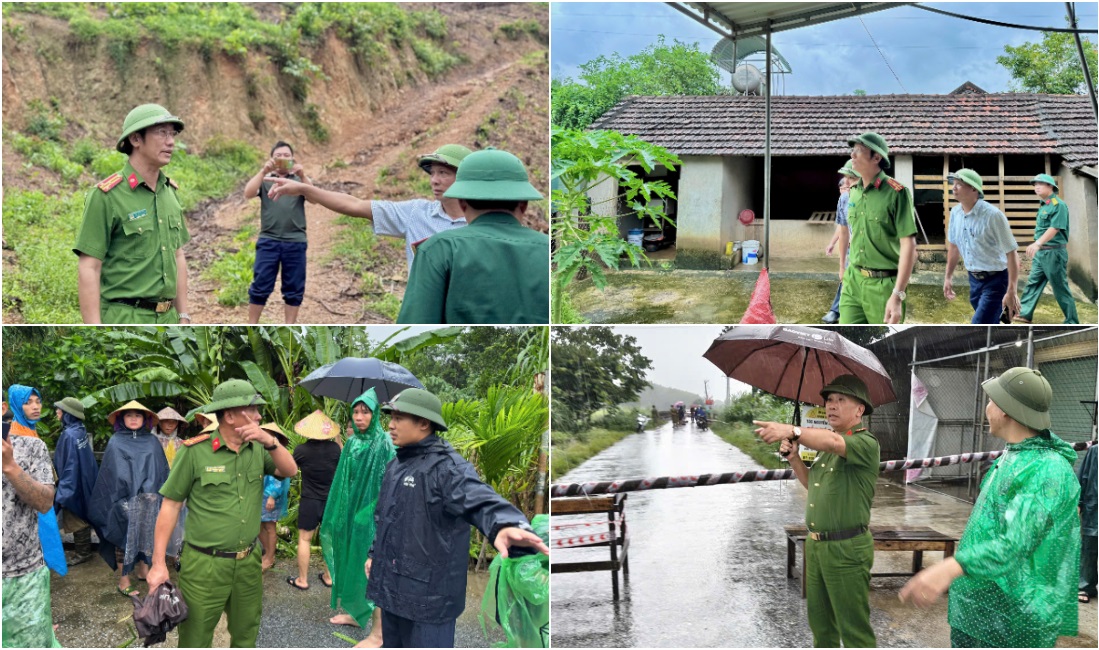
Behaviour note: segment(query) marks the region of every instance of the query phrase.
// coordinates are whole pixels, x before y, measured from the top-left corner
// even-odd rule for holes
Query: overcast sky
[[[634,326],[615,326],[611,328],[616,334],[634,336],[644,355],[652,360],[653,368],[648,371],[647,377],[652,383],[693,392],[702,396],[704,389],[704,381],[709,380],[710,395],[718,400],[725,400],[726,377],[716,366],[702,356],[714,339],[720,335],[723,326],[651,326],[638,325]],[[748,386],[737,381],[731,381],[731,394],[748,391]]]
[[[1041,41],[1040,32],[991,26],[934,14],[908,5],[855,17],[775,34],[772,43],[790,64],[793,73],[785,76],[785,88],[777,81],[774,93],[788,95],[843,95],[862,88],[870,94],[946,94],[968,80],[990,92],[1009,91],[1010,78],[1005,68],[996,63],[996,57],[1004,53],[1004,46]],[[625,58],[641,51],[663,34],[669,43],[675,39],[698,44],[707,54],[720,39],[720,35],[661,2],[621,3],[590,3],[552,2],[551,7],[551,57],[553,78],[576,77],[581,63],[617,52]],[[925,3],[932,7],[998,21],[1049,27],[1066,27],[1064,2],[1000,2],[996,3]],[[1080,28],[1096,29],[1097,3],[1075,3]],[[729,73],[722,72],[722,84],[729,84]]]

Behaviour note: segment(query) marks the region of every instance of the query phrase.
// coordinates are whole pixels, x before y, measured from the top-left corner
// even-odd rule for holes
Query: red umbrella
[[[860,378],[867,386],[874,407],[896,400],[891,377],[874,354],[835,332],[809,327],[787,326],[736,326],[716,339],[703,356],[712,362],[728,376],[782,398],[819,405],[825,404],[819,391],[839,375],[852,374]]]

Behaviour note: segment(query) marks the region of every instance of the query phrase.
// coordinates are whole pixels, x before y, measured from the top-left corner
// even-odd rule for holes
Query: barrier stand
[[[557,548],[609,546],[609,561],[555,562],[550,564],[551,573],[566,573],[609,570],[611,572],[613,600],[619,601],[619,571],[628,579],[629,568],[628,559],[629,537],[624,511],[627,495],[619,494],[585,498],[563,498],[551,500],[551,517],[606,513],[607,521],[598,527],[606,526],[606,532],[579,530],[582,534],[559,538],[551,534],[551,548]],[[578,528],[592,528],[592,523],[553,525],[551,531],[560,531]]]

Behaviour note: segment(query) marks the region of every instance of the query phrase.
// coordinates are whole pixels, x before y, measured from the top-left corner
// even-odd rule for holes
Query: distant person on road
[[[382,624],[385,647],[453,647],[456,619],[465,608],[471,524],[505,557],[531,553],[533,549],[549,555],[548,549],[519,510],[482,481],[473,467],[436,433],[448,430],[438,397],[424,389],[406,388],[381,409],[390,413],[389,434],[397,449],[396,458],[387,465],[375,514],[377,531],[367,559],[368,597],[382,609]]]
[[[1034,242],[1027,246],[1026,255],[1032,259],[1031,269],[1021,301],[1021,311],[1015,322],[1029,324],[1047,282],[1053,291],[1054,297],[1064,315],[1064,324],[1075,324],[1079,322],[1076,306],[1067,280],[1068,244],[1070,219],[1068,206],[1058,195],[1058,186],[1055,179],[1047,174],[1039,174],[1031,182],[1040,201],[1034,233]]]
[[[836,213],[835,228],[832,239],[826,249],[826,255],[831,256],[834,250],[839,249],[839,275],[840,283],[829,311],[822,319],[822,323],[829,324],[835,324],[839,322],[839,306],[843,283],[843,278],[848,260],[850,235],[847,214],[849,190],[860,178],[858,173],[852,167],[849,159],[844,166],[837,171],[842,175],[839,181],[839,196]]]
[[[1005,308],[1012,318],[1019,313],[1020,307],[1017,287],[1018,269],[1017,243],[1011,232],[1007,219],[1001,211],[984,200],[982,178],[972,169],[961,169],[948,177],[953,184],[952,191],[959,204],[951,209],[947,240],[947,258],[943,288],[944,297],[950,302],[957,297],[952,288],[952,277],[959,260],[963,261],[968,274],[970,290],[969,299],[975,311],[971,323],[976,324],[998,324]]]
[[[2,441],[2,515],[3,519],[2,578],[2,647],[50,648],[61,647],[55,636],[52,621],[50,586],[50,570],[46,565],[39,537],[38,515],[50,512],[54,502],[54,476],[47,447],[36,433],[36,425],[41,416],[42,400],[37,390],[31,387],[14,384],[9,387],[9,396],[14,418]]]
[[[260,212],[261,230],[256,244],[252,283],[249,288],[249,324],[257,324],[281,270],[284,317],[287,324],[295,323],[305,293],[307,240],[306,231],[305,198],[299,196],[269,197],[268,192],[274,186],[273,179],[289,179],[312,187],[312,181],[305,175],[302,165],[294,159],[294,153],[290,144],[279,140],[272,148],[270,156],[258,173],[245,184],[244,193],[245,198],[259,197],[261,202]]]
[[[414,199],[399,202],[362,199],[343,193],[322,189],[288,179],[274,179],[267,195],[273,200],[289,196],[300,196],[340,214],[368,219],[373,222],[375,235],[404,237],[407,263],[411,273],[416,244],[437,233],[463,227],[468,222],[457,199],[443,196],[454,182],[459,164],[471,151],[459,144],[447,144],[429,154],[421,155],[418,165],[429,176],[434,200]]]
[[[828,423],[833,429],[802,428],[782,423],[754,421],[760,428],[755,431],[766,443],[781,442],[780,449],[800,483],[807,488],[805,519],[809,534],[805,543],[806,593],[807,615],[815,647],[876,648],[876,635],[870,623],[869,582],[874,556],[874,541],[868,527],[876,480],[879,474],[880,446],[874,435],[861,425],[862,418],[873,412],[866,385],[854,375],[841,375],[821,390],[821,396],[825,399]],[[811,469],[807,469],[800,457],[799,444],[820,452]]]
[[[490,148],[467,155],[460,164],[453,184],[443,197],[458,200],[470,226],[436,234],[419,246],[397,320],[401,324],[542,324],[549,321],[549,237],[521,224],[530,201],[542,200],[543,196],[530,182],[526,167],[514,154]]]
[[[906,292],[916,259],[916,226],[912,195],[907,187],[884,172],[890,167],[888,146],[884,138],[877,133],[867,132],[849,139],[852,168],[859,174],[861,181],[853,185],[849,191],[847,218],[851,235],[849,265],[844,274],[840,306],[840,324],[898,324],[904,321]]]
[[[160,105],[146,104],[134,108],[126,117],[116,149],[129,157],[121,170],[101,181],[86,195],[83,219],[73,250],[78,256],[78,288],[81,316],[85,324],[189,324],[191,319],[187,311],[187,265],[183,247],[189,240],[189,234],[177,194],[178,184],[160,171],[171,162],[177,134],[185,128],[183,122]]]
[[[989,398],[986,414],[991,434],[1005,441],[1007,447],[986,475],[955,555],[916,574],[900,592],[900,600],[927,608],[949,589],[948,614],[952,647],[1054,647],[1059,635],[1078,635],[1078,605],[1072,594],[1079,578],[1080,520],[1077,511],[1080,488],[1072,467],[1078,456],[1073,448],[1051,432],[1050,405],[1054,394],[1048,381],[1038,371],[1017,366],[981,384]]]

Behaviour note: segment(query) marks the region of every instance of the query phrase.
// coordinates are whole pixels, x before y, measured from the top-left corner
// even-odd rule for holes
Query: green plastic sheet
[[[502,631],[506,639],[503,643],[496,643],[494,647],[518,647],[549,648],[549,557],[540,553],[516,558],[495,557],[490,566],[490,576],[482,603],[480,618],[485,637],[496,636]],[[548,545],[548,515],[537,515],[531,522],[534,531]]]

